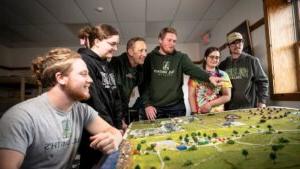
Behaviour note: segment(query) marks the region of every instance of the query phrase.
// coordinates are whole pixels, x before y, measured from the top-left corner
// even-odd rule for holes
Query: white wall
[[[222,18],[220,20],[215,27],[211,32],[211,39],[209,44],[205,46],[201,45],[200,47],[201,55],[203,55],[203,53],[208,46],[215,46],[219,47],[226,42],[226,34],[229,32],[241,23],[246,19],[249,20],[250,26],[260,19],[264,17],[263,8],[263,0],[241,0],[235,4],[231,10]],[[265,29],[264,25],[251,32],[252,40],[253,47],[255,55],[259,58],[266,73],[268,73],[267,55],[266,46]],[[300,101],[277,101],[269,100],[269,105],[280,106],[295,107],[300,108]],[[224,49],[222,53],[223,58],[229,55],[228,49]]]
[[[12,67],[23,67],[30,66],[31,64],[32,59],[39,55],[46,53],[47,51],[51,49],[52,48],[16,48],[12,49],[0,46],[0,56],[2,61],[3,59],[3,63],[1,60],[1,65]],[[196,61],[200,60],[199,48],[199,44],[197,43],[187,43],[185,44],[177,44],[176,49],[181,51],[189,55],[192,61]],[[0,68],[0,76],[19,75],[29,75],[32,73],[29,71],[9,71],[1,70]],[[184,93],[184,97],[187,109],[187,112],[190,112],[188,101],[188,96],[186,91],[188,90],[187,86],[187,82],[188,78],[186,75],[184,78],[184,84],[183,88],[185,92]],[[126,47],[125,45],[120,45],[116,54],[117,56],[125,51]],[[131,106],[133,105],[136,99],[139,95],[137,90],[135,90],[135,94],[133,98],[131,100],[129,104]],[[147,44],[148,52],[152,51],[157,45],[158,44]],[[68,47],[76,51],[79,47],[80,46],[76,47]]]

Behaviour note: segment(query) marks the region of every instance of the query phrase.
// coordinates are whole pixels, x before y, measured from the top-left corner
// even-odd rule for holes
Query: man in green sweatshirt
[[[237,32],[233,32],[227,36],[227,40],[228,46],[231,56],[227,57],[219,66],[219,68],[227,72],[231,81],[233,86],[232,90],[232,94],[231,101],[225,104],[225,109],[228,110],[246,108],[260,107],[258,108],[266,107],[266,101],[269,95],[268,89],[269,85],[268,79],[262,67],[258,58],[243,52],[244,43],[243,38],[241,34]]]
[[[191,62],[191,61],[187,55],[179,51],[175,50],[175,47],[177,39],[177,33],[175,29],[171,27],[163,28],[159,34],[159,46],[149,53],[145,60],[144,67],[144,79],[143,84],[141,88],[141,94],[145,104],[145,114],[146,118],[150,120],[154,120],[157,118],[163,118],[180,116],[184,116],[186,112],[183,96],[182,86],[183,84],[183,74],[189,75],[195,78],[202,80],[209,81],[215,85],[220,85],[221,81],[221,78],[215,77],[209,77],[209,75]]]

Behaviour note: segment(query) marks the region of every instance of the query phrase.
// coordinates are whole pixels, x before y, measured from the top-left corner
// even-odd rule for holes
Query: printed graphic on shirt
[[[170,62],[168,61],[164,61],[163,64],[163,68],[161,68],[165,71],[168,71],[170,68]]]
[[[112,73],[108,73],[100,72],[102,79],[102,83],[105,88],[110,88],[114,89],[116,88],[116,84],[114,74]]]
[[[238,67],[240,68],[234,67],[232,68],[227,68],[226,71],[230,78],[231,79],[239,79],[248,78],[248,69],[244,67]]]
[[[209,83],[201,81],[194,80],[190,80],[188,85],[194,87],[195,89],[196,107],[198,112],[200,112],[200,107],[207,103],[220,97],[221,87],[216,87]],[[233,86],[232,85],[228,76],[225,72],[221,71],[219,73],[224,80],[223,84],[222,82],[222,87],[226,88],[230,88]],[[217,105],[219,106],[214,106],[211,111],[214,112],[219,112],[224,110],[224,105]],[[208,72],[210,75],[215,77],[219,75],[218,74],[217,72]]]
[[[44,150],[47,151],[53,151],[53,150],[57,151],[61,149],[63,149],[70,146],[74,144],[78,144],[80,140],[79,138],[72,138],[72,124],[70,119],[65,119],[61,121],[62,129],[62,140],[58,138],[56,139],[58,140],[47,140],[50,142],[46,142],[44,145]]]
[[[70,138],[71,134],[71,124],[69,119],[66,119],[62,121],[63,136],[63,138]]]
[[[74,144],[79,144],[80,139],[78,138],[74,138],[76,139],[69,139],[65,141],[61,141],[51,142],[45,143],[44,148],[45,151],[49,151],[56,150],[56,151],[70,146]]]
[[[158,76],[169,77],[173,76],[175,72],[174,68],[173,70],[170,70],[170,61],[164,61],[162,64],[162,68],[160,69],[155,69],[152,71],[158,75]]]

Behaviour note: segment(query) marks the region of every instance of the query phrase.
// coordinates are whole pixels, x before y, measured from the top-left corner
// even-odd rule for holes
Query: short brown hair
[[[167,33],[172,33],[176,35],[177,35],[177,32],[175,28],[171,27],[166,27],[162,29],[159,34],[159,38],[162,39],[164,38]]]
[[[146,42],[145,41],[145,39],[141,37],[133,37],[135,38],[130,38],[132,39],[128,40],[127,45],[127,49],[126,47],[127,51],[131,48],[132,48],[135,43],[135,42],[140,41]]]
[[[75,59],[80,58],[80,55],[74,51],[68,48],[56,48],[51,50],[44,55],[36,58],[32,61],[32,68],[31,66],[34,75],[39,85],[42,85],[42,87],[46,88],[55,86],[57,82],[56,79],[55,75],[57,72],[61,72],[61,73],[66,75],[67,74],[71,71],[71,67],[74,60]]]
[[[115,28],[110,25],[106,24],[100,24],[102,25],[92,26],[87,26],[79,30],[78,38],[83,39],[84,39],[88,40],[88,44],[90,44],[86,47],[92,47],[94,44],[94,40],[97,39],[101,40],[106,39],[114,35],[119,35],[119,33]]]

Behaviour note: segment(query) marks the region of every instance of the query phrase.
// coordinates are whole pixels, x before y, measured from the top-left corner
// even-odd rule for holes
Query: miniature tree
[[[243,149],[242,151],[242,155],[246,157],[245,158],[246,160],[249,153],[246,149]]]
[[[197,135],[200,136],[201,136],[201,132],[198,132]]]
[[[135,169],[141,169],[140,165],[138,163],[135,167]]]
[[[211,136],[209,135],[207,136],[208,140],[211,140]]]
[[[208,135],[205,133],[204,132],[203,137],[206,137]]]
[[[280,142],[278,143],[289,143],[289,140],[285,138],[281,137],[281,139],[280,137],[278,141]]]
[[[151,143],[151,148],[153,151],[156,145],[154,142],[152,145]]]
[[[193,164],[191,160],[186,160],[183,165],[184,166],[189,166]]]
[[[234,130],[233,129],[233,134],[236,135],[238,135],[238,131]]]
[[[171,160],[169,156],[166,156],[162,159],[165,161],[170,161]]]
[[[217,133],[214,132],[212,135],[212,137],[216,138],[217,137],[218,137]]]
[[[272,132],[273,129],[271,125],[267,125],[267,127],[269,130],[269,132]]]
[[[191,150],[197,150],[197,147],[194,145],[193,145],[188,149]]]
[[[186,143],[189,143],[189,138],[188,137],[184,137],[186,138],[184,139]]]
[[[277,161],[275,161],[277,157],[276,153],[272,152],[269,154],[270,159],[273,161],[273,164],[277,163],[275,162]]]
[[[275,153],[279,150],[283,149],[284,147],[284,145],[282,144],[278,144],[280,145],[272,145],[271,149],[272,147],[272,149]]]
[[[196,136],[193,136],[192,138],[196,144],[197,143],[198,143],[199,140],[198,139]]]
[[[264,119],[260,119],[260,123],[265,123],[267,121]]]
[[[179,140],[182,140],[183,138],[181,134],[179,137]]]
[[[234,140],[229,140],[228,139],[227,144],[234,144],[235,143]]]
[[[247,130],[244,131],[245,134],[249,134],[250,132]]]
[[[138,144],[136,149],[139,151],[140,151],[142,146],[140,145],[142,144]]]

